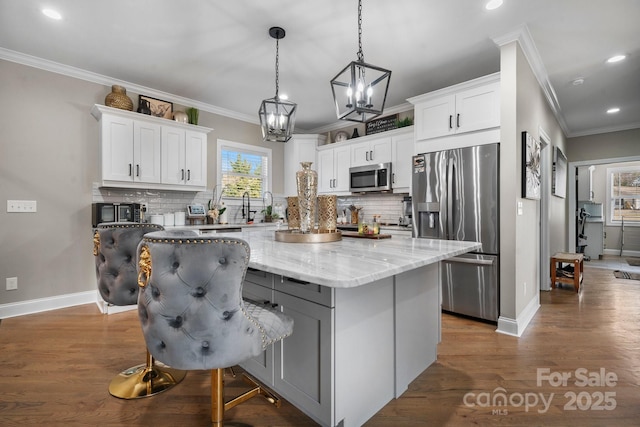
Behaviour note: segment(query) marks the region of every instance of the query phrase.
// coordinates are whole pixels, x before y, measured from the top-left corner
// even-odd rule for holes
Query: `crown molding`
[[[542,61],[536,46],[526,24],[523,24],[514,30],[503,35],[491,39],[497,46],[501,47],[514,42],[518,42],[537,80],[550,107],[564,134],[568,136],[571,133],[564,118],[554,89],[549,79],[547,70]]]
[[[119,85],[126,87],[130,91],[182,105],[198,108],[200,110],[250,123],[259,125],[259,121],[257,116],[247,115],[184,97],[128,82],[59,63],[41,58],[25,54],[0,47],[0,58],[9,61],[70,77],[106,86]]]

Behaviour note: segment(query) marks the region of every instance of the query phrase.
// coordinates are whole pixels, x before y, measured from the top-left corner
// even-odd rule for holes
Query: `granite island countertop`
[[[251,250],[249,267],[259,270],[321,285],[338,288],[347,288],[359,286],[384,278],[402,273],[458,255],[480,249],[481,243],[469,242],[411,238],[410,236],[396,235],[388,239],[374,240],[343,237],[341,241],[326,243],[288,243],[275,241],[275,228],[255,227],[257,228],[244,228],[242,232],[220,233],[210,236],[241,238],[249,243]]]

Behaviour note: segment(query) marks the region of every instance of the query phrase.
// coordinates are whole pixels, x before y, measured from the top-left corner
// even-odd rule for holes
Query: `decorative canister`
[[[287,217],[288,229],[293,230],[300,229],[300,217],[299,212],[298,197],[296,196],[294,197],[287,197]]]
[[[301,162],[302,169],[296,172],[296,177],[300,218],[300,229],[303,233],[312,232],[315,225],[317,194],[317,172],[311,169],[312,162]]]
[[[174,117],[174,121],[182,123],[188,123],[188,117],[186,113],[185,112],[177,111],[178,112],[174,112],[173,117]]]
[[[126,90],[124,87],[117,85],[112,85],[112,92],[107,95],[105,99],[105,106],[126,110],[133,111],[133,103],[131,99],[126,95]]]
[[[335,232],[337,229],[337,195],[318,195],[318,227],[320,232]]]

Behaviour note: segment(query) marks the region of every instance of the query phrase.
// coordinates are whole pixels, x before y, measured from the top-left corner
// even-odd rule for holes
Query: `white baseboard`
[[[640,251],[623,250],[622,256],[639,257],[640,257]],[[611,255],[620,256],[620,249],[604,249],[604,254],[607,255]]]
[[[32,314],[79,305],[93,303],[96,301],[96,290],[88,291],[51,297],[18,302],[16,303],[0,304],[0,319]]]
[[[535,315],[540,306],[540,298],[538,293],[535,299],[534,297],[516,319],[507,318],[503,316],[499,316],[498,325],[496,332],[519,337],[523,334],[526,328]]]

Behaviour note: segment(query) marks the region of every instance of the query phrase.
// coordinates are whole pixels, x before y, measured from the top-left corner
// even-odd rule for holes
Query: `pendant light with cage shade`
[[[295,117],[297,104],[282,98],[279,95],[279,40],[285,37],[285,30],[280,27],[270,27],[269,32],[270,36],[276,40],[276,77],[275,81],[276,85],[276,91],[274,97],[262,101],[259,111],[259,115],[263,138],[264,141],[287,142],[293,135],[295,124]]]

